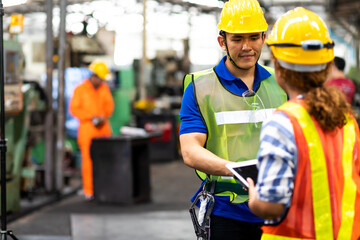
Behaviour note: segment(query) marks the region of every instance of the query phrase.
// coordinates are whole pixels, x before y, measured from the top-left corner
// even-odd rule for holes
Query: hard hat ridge
[[[221,13],[220,21],[218,25],[219,29],[225,32],[232,33],[247,33],[264,32],[267,30],[268,24],[267,24],[262,10],[258,1],[256,0],[231,0],[226,2],[223,9]]]
[[[91,72],[95,74],[99,77],[104,80],[110,80],[111,76],[110,71],[105,62],[97,60],[94,60],[88,67]]]
[[[270,35],[266,40],[266,44],[270,47],[272,52],[276,59],[280,60],[281,65],[285,65],[290,69],[295,65],[303,65],[302,67],[296,66],[297,72],[300,68],[304,71],[318,71],[320,65],[322,65],[321,69],[334,59],[334,43],[331,39],[325,22],[315,13],[301,7],[297,7],[281,16],[275,23]]]

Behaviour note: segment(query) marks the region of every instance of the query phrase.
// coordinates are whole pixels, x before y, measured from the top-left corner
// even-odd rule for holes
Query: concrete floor
[[[91,202],[84,201],[83,197],[76,194],[73,194],[66,198],[60,201],[44,207],[34,212],[9,223],[7,229],[13,231],[16,237],[22,240],[91,240],[95,239],[100,240],[134,240],[139,239],[158,240],[167,239],[178,240],[195,239],[194,231],[188,211],[190,204],[189,199],[197,189],[200,182],[193,169],[185,166],[181,159],[168,162],[156,163],[150,163],[151,197],[151,201],[133,204],[102,204],[95,201]]]

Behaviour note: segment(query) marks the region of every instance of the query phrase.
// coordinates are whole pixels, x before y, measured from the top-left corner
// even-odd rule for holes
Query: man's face
[[[90,77],[90,81],[96,90],[99,86],[100,86],[103,81],[101,78],[94,74]]]
[[[260,56],[262,47],[263,47],[266,35],[262,33],[254,33],[236,34],[226,33],[226,38],[228,49],[230,56],[239,68],[246,70],[250,69],[254,67]],[[219,39],[220,46],[226,51],[224,40]]]

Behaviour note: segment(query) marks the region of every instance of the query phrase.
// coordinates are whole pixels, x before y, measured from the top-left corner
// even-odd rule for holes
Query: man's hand
[[[96,128],[100,128],[104,123],[105,122],[105,118],[101,116],[96,116],[92,118],[92,122],[93,124]]]

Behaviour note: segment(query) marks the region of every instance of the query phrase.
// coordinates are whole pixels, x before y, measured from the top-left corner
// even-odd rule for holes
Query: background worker
[[[346,63],[344,59],[336,56],[333,61],[332,69],[331,71],[330,78],[325,84],[325,86],[329,87],[330,86],[334,86],[338,88],[345,96],[347,100],[351,105],[356,91],[356,87],[352,80],[346,77],[344,71]]]
[[[217,40],[222,50],[227,53],[215,68],[186,75],[184,79],[184,92],[180,114],[181,121],[180,132],[180,141],[182,154],[185,164],[197,170],[198,175],[203,181],[201,186],[192,201],[203,188],[210,191],[213,180],[216,185],[214,190],[215,196],[215,203],[211,216],[211,224],[210,231],[211,239],[260,239],[263,220],[255,216],[249,209],[247,204],[248,196],[239,183],[234,180],[230,171],[224,166],[228,163],[256,158],[258,149],[259,135],[262,121],[276,108],[287,100],[287,96],[275,81],[272,69],[261,66],[258,62],[264,42],[268,26],[259,3],[255,0],[231,0],[225,3],[218,26],[220,33]]]
[[[252,180],[248,178],[249,186],[249,207],[258,216],[268,220],[264,223],[276,224],[263,227],[263,239],[358,239],[360,235],[360,163],[359,130],[356,122],[352,114],[352,109],[341,92],[337,89],[324,87],[334,56],[333,49],[334,45],[326,26],[322,19],[314,13],[303,8],[295,8],[282,16],[275,24],[272,32],[266,42],[271,49],[274,58],[276,79],[280,85],[290,97],[289,101],[280,107],[262,127],[260,143],[260,149],[258,154],[259,170],[256,189]]]
[[[91,200],[93,196],[92,162],[90,156],[90,152],[91,140],[96,137],[103,137],[110,136],[112,133],[111,127],[108,118],[112,115],[114,107],[113,98],[108,86],[103,80],[107,79],[111,77],[109,69],[104,62],[98,61],[94,61],[89,66],[91,73],[90,79],[85,79],[80,85],[75,88],[74,93],[70,101],[69,112],[81,122],[78,131],[78,142],[81,152],[82,166],[83,193],[86,199]]]

